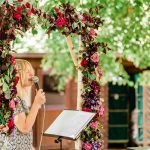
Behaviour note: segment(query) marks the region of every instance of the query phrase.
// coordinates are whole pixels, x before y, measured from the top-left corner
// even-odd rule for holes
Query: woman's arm
[[[36,118],[38,111],[42,104],[44,104],[46,100],[45,99],[45,95],[43,91],[43,90],[40,89],[37,93],[35,97],[35,99],[32,106],[31,107],[29,114],[26,116],[24,112],[17,114],[14,119],[14,122],[16,126],[21,132],[25,134],[29,132],[29,130],[30,132],[32,128]]]

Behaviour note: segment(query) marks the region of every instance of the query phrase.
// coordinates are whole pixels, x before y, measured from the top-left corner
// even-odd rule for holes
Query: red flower
[[[55,24],[59,27],[65,26],[66,24],[66,18],[64,18],[60,16],[56,21]]]
[[[16,76],[14,82],[15,87],[16,86],[19,80],[19,76]]]
[[[1,108],[2,104],[0,101],[0,106]]]
[[[22,9],[19,5],[17,8],[17,13],[22,14]]]
[[[9,121],[7,125],[8,125],[9,128],[12,128],[14,125],[14,120],[13,119]]]
[[[27,8],[30,8],[30,3],[26,2],[28,3],[25,4]]]
[[[31,11],[34,15],[35,14],[35,10],[33,6],[32,7]]]
[[[62,12],[59,12],[59,16],[62,17],[63,16]]]
[[[81,66],[84,67],[86,67],[88,63],[89,62],[85,59],[84,58],[81,62]]]
[[[89,21],[92,22],[93,22],[93,18],[89,17]]]
[[[24,0],[18,0],[18,2],[22,2]]]
[[[23,8],[21,9],[23,9],[27,8],[26,7],[25,3],[24,5],[23,3],[21,7]]]
[[[59,13],[57,12],[59,12],[59,8],[54,8],[55,12]]]
[[[29,18],[32,14],[31,10],[29,10],[28,12],[28,16]]]
[[[91,112],[93,111],[89,108],[82,108],[82,111]]]
[[[15,60],[14,56],[12,56],[11,61],[13,64],[15,61]]]
[[[20,21],[21,17],[21,14],[17,13],[18,12],[13,12],[13,17],[18,20]]]

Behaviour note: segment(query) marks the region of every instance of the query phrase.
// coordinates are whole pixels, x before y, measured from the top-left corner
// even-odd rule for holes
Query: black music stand
[[[83,111],[73,110],[63,110],[63,111],[50,126],[44,133],[43,135],[46,136],[56,137],[55,143],[60,143],[60,150],[62,150],[62,139],[74,140],[74,141],[79,138],[81,132],[93,118],[94,117],[96,113],[87,112]]]

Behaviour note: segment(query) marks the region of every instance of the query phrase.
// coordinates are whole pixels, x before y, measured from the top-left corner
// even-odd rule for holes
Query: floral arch
[[[102,71],[98,64],[99,64],[99,56],[98,52],[100,48],[104,52],[109,49],[106,44],[97,42],[96,41],[97,34],[95,30],[96,30],[102,25],[104,21],[97,14],[102,7],[101,5],[96,7],[95,9],[90,9],[91,14],[86,12],[82,13],[76,11],[74,7],[67,3],[55,8],[49,13],[43,12],[39,9],[35,8],[29,3],[24,3],[23,0],[14,0],[13,4],[9,4],[8,0],[5,0],[0,7],[0,133],[4,133],[9,135],[13,130],[14,126],[13,115],[13,111],[17,104],[14,100],[15,96],[17,92],[16,85],[19,79],[16,75],[17,71],[15,65],[15,58],[13,57],[10,42],[13,41],[18,33],[25,32],[29,29],[35,27],[32,24],[32,15],[35,15],[43,21],[47,27],[47,34],[51,34],[51,31],[58,30],[62,34],[66,36],[66,40],[71,54],[72,59],[76,68],[78,72],[78,78],[80,85],[78,85],[78,109],[83,111],[96,112],[97,114],[95,118],[91,121],[87,127],[82,133],[81,137],[82,145],[82,149],[87,150],[87,149],[92,150],[102,149],[103,145],[102,131],[101,131],[103,127],[101,123],[101,119],[104,113],[103,101],[101,99],[101,89],[100,80],[102,75]],[[78,54],[78,56],[76,56],[72,42],[71,38],[71,34],[79,35],[80,39]]]

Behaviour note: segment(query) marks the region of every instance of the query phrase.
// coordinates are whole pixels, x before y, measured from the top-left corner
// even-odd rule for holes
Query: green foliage
[[[119,61],[116,61],[116,54],[120,53],[121,57],[133,62],[135,66],[141,68],[145,68],[150,67],[150,38],[149,33],[150,35],[149,23],[150,15],[149,17],[150,11],[150,0],[111,0],[113,1],[107,0],[98,0],[93,3],[93,0],[83,1],[83,6],[80,5],[79,1],[73,0],[59,0],[61,1],[56,0],[50,1],[51,0],[43,1],[37,1],[35,0],[31,2],[44,10],[48,12],[51,11],[54,6],[58,5],[62,2],[69,2],[76,7],[77,10],[81,10],[88,11],[87,7],[88,8],[93,8],[103,3],[104,7],[100,12],[99,16],[100,15],[105,19],[104,26],[98,29],[99,35],[97,41],[101,42],[103,41],[107,43],[112,50],[105,55],[100,53],[100,65],[102,68],[104,73],[103,80],[104,82],[109,81],[113,81],[114,83],[125,84],[133,85],[128,74],[124,69],[122,65]],[[58,33],[52,33],[48,40],[42,43],[41,44],[39,39],[39,46],[40,44],[44,47],[45,51],[50,53],[50,55],[45,57],[43,61],[43,66],[49,67],[53,67],[53,72],[59,75],[64,75],[63,79],[68,77],[67,75],[71,76],[75,72],[74,69],[72,61],[69,56],[69,51],[64,38],[61,35],[59,40],[57,39]],[[38,20],[41,21],[43,29],[46,29],[48,25],[43,22],[43,20]],[[76,51],[77,49],[78,37],[73,37],[73,40],[76,44]],[[29,45],[28,50],[33,51],[38,51],[32,46],[31,48]],[[39,32],[42,30],[41,29],[35,30]],[[22,47],[23,47],[27,44],[23,44]],[[95,13],[94,11],[90,13]],[[42,35],[41,39],[44,37]]]

